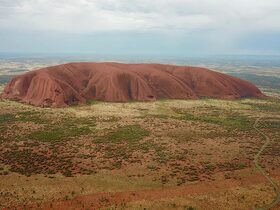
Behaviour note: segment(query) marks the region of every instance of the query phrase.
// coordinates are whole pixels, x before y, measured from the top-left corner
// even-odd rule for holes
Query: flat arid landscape
[[[0,210],[280,210],[280,9],[279,0],[71,0],[0,0]]]
[[[280,185],[280,104],[278,98],[223,100],[205,98],[197,100],[161,100],[149,102],[110,103],[91,100],[85,105],[62,108],[40,108],[6,100],[0,100],[0,151],[0,202],[1,208],[32,209],[255,209],[270,204],[276,198],[277,193],[271,184],[256,167],[254,159],[266,140],[261,132],[269,139],[269,143],[258,159],[260,165],[276,184]]]

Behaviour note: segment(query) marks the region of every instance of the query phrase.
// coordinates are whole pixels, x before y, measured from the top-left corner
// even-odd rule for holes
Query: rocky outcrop
[[[37,106],[60,107],[75,104],[84,104],[88,100],[93,99],[111,102],[126,102],[131,100],[142,101],[149,101],[162,98],[177,99],[196,99],[202,97],[206,97],[226,99],[233,99],[245,97],[264,97],[260,90],[254,85],[247,81],[231,76],[203,68],[183,66],[166,65],[158,64],[125,64],[108,62],[102,63],[95,63],[72,63],[49,67],[29,72],[14,78],[7,84],[2,95],[3,98],[8,99],[17,100]]]

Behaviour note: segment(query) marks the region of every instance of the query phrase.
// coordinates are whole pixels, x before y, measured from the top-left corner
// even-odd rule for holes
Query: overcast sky
[[[181,55],[198,54],[280,54],[280,0],[274,0],[141,0],[0,0],[0,52],[45,53],[53,54],[60,53],[80,53],[113,54]]]

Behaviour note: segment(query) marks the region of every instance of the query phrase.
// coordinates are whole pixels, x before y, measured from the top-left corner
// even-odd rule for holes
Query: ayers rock
[[[7,84],[1,98],[16,100],[38,106],[62,107],[73,104],[84,104],[88,100],[93,99],[111,102],[126,102],[131,100],[144,101],[156,100],[161,98],[178,99],[196,99],[200,97],[206,97],[226,99],[234,99],[244,97],[264,97],[260,90],[254,85],[246,81],[221,73],[209,70],[204,68],[181,66],[157,64],[125,64],[109,62],[99,63],[88,62],[84,63],[71,63],[34,70],[14,78]]]

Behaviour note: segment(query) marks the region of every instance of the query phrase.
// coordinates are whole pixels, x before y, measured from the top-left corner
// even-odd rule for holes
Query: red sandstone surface
[[[262,97],[264,96],[256,86],[247,81],[231,76],[203,68],[195,67],[155,64],[125,64],[108,62],[100,63],[87,62],[89,63],[72,63],[44,68],[26,73],[16,77],[9,82],[5,88],[1,98],[16,100],[37,106],[61,107],[73,104],[83,104],[92,99],[111,102],[125,102],[133,100],[138,101],[149,101],[163,98],[176,99],[197,99],[200,97],[206,97],[226,99],[235,99],[245,97]]]

